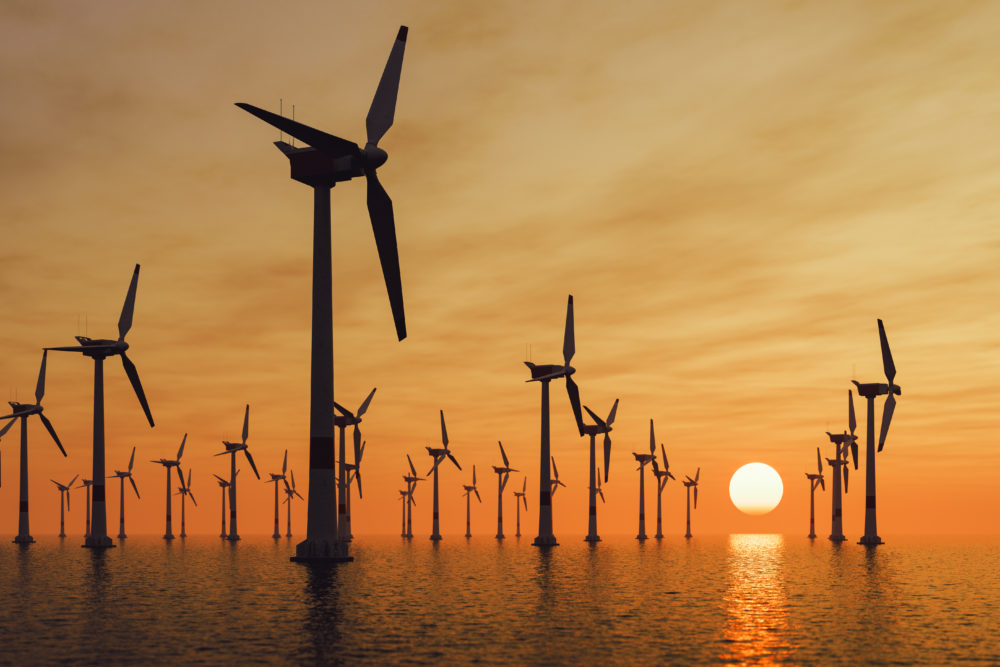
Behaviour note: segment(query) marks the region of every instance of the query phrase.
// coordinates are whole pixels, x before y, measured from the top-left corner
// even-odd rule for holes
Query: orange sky
[[[0,7],[0,56],[6,91],[0,113],[0,217],[4,232],[0,279],[6,296],[0,375],[14,397],[31,400],[42,346],[71,344],[74,333],[112,337],[134,262],[143,265],[130,344],[158,426],[150,430],[116,360],[105,367],[109,470],[124,467],[133,444],[142,503],[129,499],[129,532],[162,532],[164,473],[148,460],[173,455],[185,431],[199,507],[189,513],[189,532],[218,531],[219,494],[210,474],[228,471],[219,440],[238,437],[244,403],[251,403],[250,446],[263,474],[278,470],[284,448],[306,494],[311,198],[271,143],[278,133],[231,105],[239,100],[276,110],[281,96],[300,120],[355,141],[363,137],[365,115],[397,27],[410,26],[395,124],[381,144],[391,156],[379,175],[395,204],[409,339],[396,343],[360,183],[341,184],[333,191],[336,397],[351,408],[379,387],[366,420],[365,501],[355,504],[354,534],[397,532],[405,452],[427,471],[425,445],[439,442],[437,410],[445,409],[454,453],[467,471],[477,464],[484,504],[475,508],[474,532],[493,535],[498,438],[532,485],[538,474],[538,389],[521,363],[529,342],[535,362],[559,362],[566,294],[576,297],[577,379],[586,404],[602,415],[621,397],[601,533],[635,533],[637,484],[631,452],[645,449],[651,417],[677,474],[703,470],[694,532],[807,531],[808,481],[818,444],[831,455],[823,430],[842,430],[849,379],[882,380],[875,318],[884,319],[903,390],[885,451],[878,458],[880,534],[997,532],[998,412],[998,252],[997,26],[1000,6],[928,3],[627,3],[479,3],[314,3],[283,12],[271,3],[103,3],[90,5],[23,2]],[[71,455],[63,460],[36,422],[31,434],[32,533],[58,531],[58,493],[49,481],[89,472],[92,366],[74,354],[51,354],[45,408]],[[566,485],[555,498],[556,536],[582,536],[586,529],[586,440],[577,437],[563,389],[553,383],[553,450]],[[727,500],[729,476],[755,459],[773,465],[785,479],[785,500],[767,517],[745,517]],[[17,427],[1,441],[0,533],[16,533]],[[241,533],[271,532],[271,487],[256,483],[240,486]],[[464,532],[461,486],[471,475],[444,466],[442,532]],[[862,532],[863,469],[855,472],[845,506],[845,533],[854,540]],[[683,486],[671,484],[665,493],[668,532],[683,533]],[[430,485],[418,489],[415,533],[430,533]],[[79,491],[68,519],[73,534],[83,532],[83,494]],[[829,533],[829,492],[817,497],[820,533]],[[109,527],[117,527],[117,484],[109,488]],[[533,487],[525,533],[533,536],[538,486]],[[301,535],[306,512],[299,504],[292,520]]]

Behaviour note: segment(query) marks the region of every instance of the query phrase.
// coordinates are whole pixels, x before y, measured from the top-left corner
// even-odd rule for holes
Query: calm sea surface
[[[857,545],[774,535],[740,535],[647,541],[613,537],[593,547],[575,537],[559,536],[563,545],[546,552],[532,547],[527,537],[499,542],[485,535],[468,540],[450,535],[437,547],[425,538],[357,538],[352,548],[356,562],[329,569],[289,563],[290,541],[251,536],[236,544],[202,536],[166,543],[159,537],[132,537],[104,554],[80,548],[81,538],[44,538],[29,548],[0,544],[0,662],[11,663],[335,663],[576,663],[743,664],[789,663],[860,664],[1000,664],[1000,539],[897,538],[871,552]]]

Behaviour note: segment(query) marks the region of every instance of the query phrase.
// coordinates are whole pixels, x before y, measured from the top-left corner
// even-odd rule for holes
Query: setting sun
[[[739,509],[745,513],[753,515],[760,515],[768,513],[778,505],[783,495],[783,484],[780,476],[775,469],[765,463],[753,462],[740,467],[733,475],[730,482],[729,491],[733,504]]]

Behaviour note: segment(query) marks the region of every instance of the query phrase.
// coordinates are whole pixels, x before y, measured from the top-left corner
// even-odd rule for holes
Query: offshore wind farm
[[[263,4],[235,22],[216,8],[152,5],[129,12],[2,8],[0,59],[12,67],[11,90],[25,107],[0,110],[5,161],[0,212],[13,239],[0,270],[10,297],[0,375],[9,378],[11,412],[0,424],[0,528],[13,542],[0,552],[0,584],[13,601],[0,613],[0,634],[13,660],[76,654],[114,661],[471,662],[552,664],[629,659],[640,663],[992,662],[1000,652],[995,571],[1000,528],[982,513],[1000,501],[989,474],[1000,461],[990,441],[1000,389],[987,296],[997,287],[991,184],[1000,177],[1000,159],[962,133],[995,131],[982,113],[990,88],[976,77],[1000,52],[984,31],[990,8],[862,7],[834,16],[823,5],[689,8],[648,3],[622,9],[610,25],[593,4],[532,6],[303,6],[310,19],[292,43],[259,40],[285,17]],[[832,644],[810,629],[832,619],[851,640]],[[165,508],[156,493],[138,494],[162,469],[166,474]],[[241,620],[238,637],[210,611],[222,605]],[[18,387],[38,369],[33,404],[19,401]],[[87,367],[49,350],[79,352],[95,361]],[[656,502],[655,534],[647,534],[646,502]],[[75,325],[77,346],[51,347]],[[104,374],[105,360],[116,355],[126,372]],[[120,308],[116,339],[99,336]],[[117,491],[119,532],[110,536]],[[245,404],[241,430],[232,410]]]

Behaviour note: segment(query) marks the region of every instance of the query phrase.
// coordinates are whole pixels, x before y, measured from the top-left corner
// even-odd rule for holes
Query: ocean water
[[[614,536],[592,547],[579,536],[560,536],[561,546],[546,551],[531,547],[529,537],[496,540],[486,535],[470,539],[449,535],[437,546],[425,538],[358,537],[353,544],[354,563],[314,568],[288,562],[294,540],[248,537],[235,545],[206,535],[167,542],[155,536],[131,537],[105,553],[82,549],[82,538],[43,538],[33,546],[0,545],[0,662],[18,664],[109,663],[316,663],[669,664],[1000,664],[1000,540],[987,538],[898,538],[877,549],[781,535],[736,535],[638,541]]]

